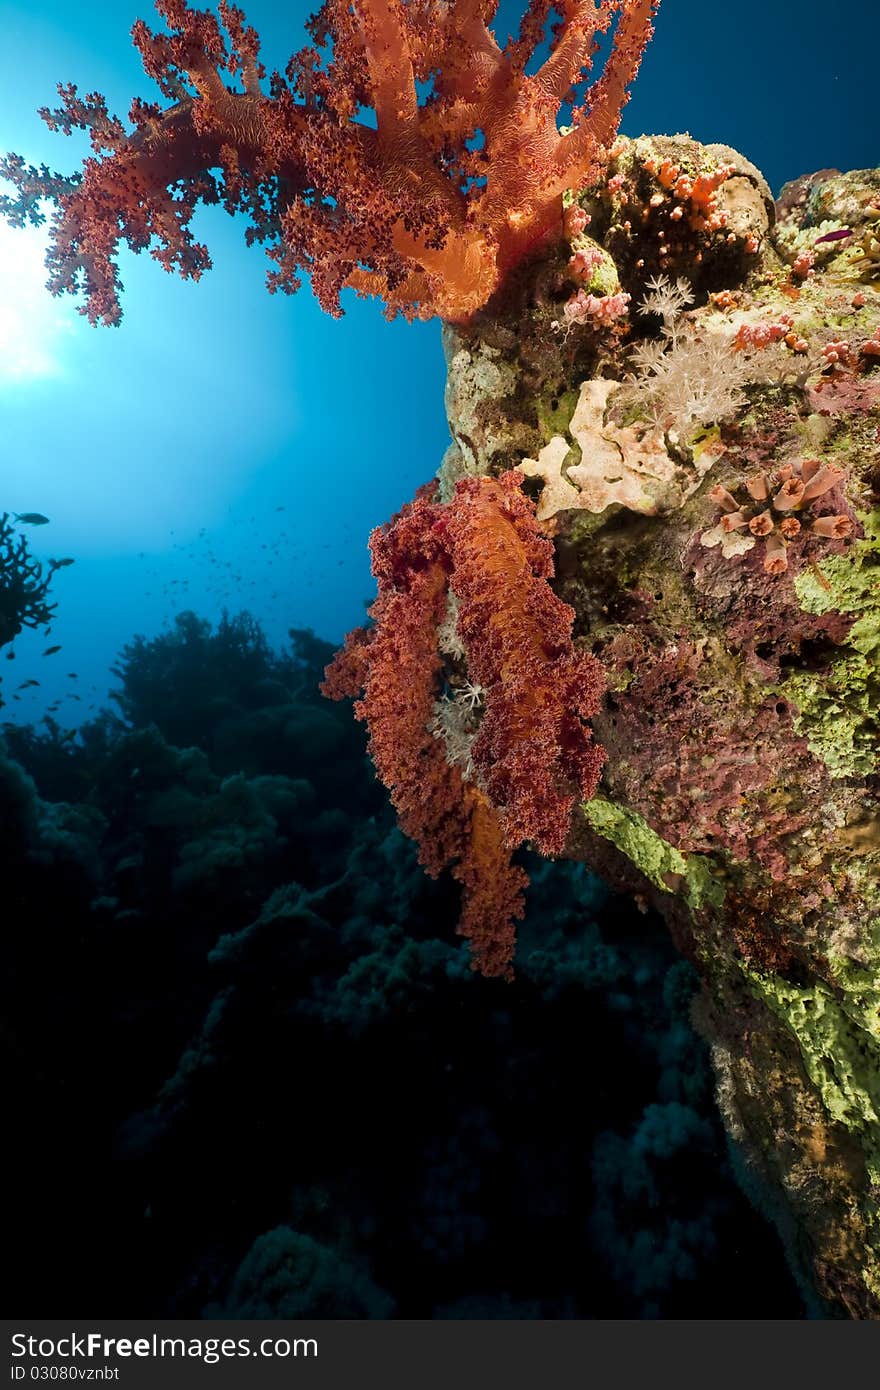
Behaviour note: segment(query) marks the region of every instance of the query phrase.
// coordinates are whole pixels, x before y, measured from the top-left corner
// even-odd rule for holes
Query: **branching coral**
[[[509,269],[548,233],[561,232],[562,193],[596,179],[650,34],[657,0],[568,0],[555,7],[548,55],[533,74],[526,71],[543,43],[552,8],[546,0],[531,0],[517,36],[502,49],[489,26],[496,7],[492,0],[355,0],[327,0],[308,25],[314,45],[295,54],[264,91],[258,39],[238,8],[221,2],[218,19],[179,0],[156,0],[171,33],[153,33],[139,20],[132,32],[146,71],[172,105],[133,101],[130,134],[98,93],[81,97],[74,85],[59,85],[62,107],[40,112],[52,130],[88,130],[95,155],[70,179],[26,164],[17,154],[0,161],[0,173],[18,186],[18,198],[0,202],[14,224],[43,222],[39,199],[57,202],[49,264],[54,293],[84,291],[91,321],[119,322],[117,249],[123,239],[134,252],[149,248],[164,267],[196,279],[211,265],[207,249],[193,239],[189,224],[199,201],[249,215],[248,241],[267,242],[278,268],[269,275],[270,288],[293,292],[305,270],[324,309],[338,314],[341,288],[383,297],[389,314],[464,320],[487,301]],[[617,21],[603,75],[583,90],[598,38]],[[574,97],[573,125],[561,134],[556,121],[562,105]],[[356,118],[365,107],[374,113],[375,126]],[[431,83],[430,95],[420,104],[419,85]],[[242,84],[242,91],[226,85],[225,73]]]
[[[24,536],[17,536],[8,513],[3,513],[0,517],[0,646],[8,644],[26,627],[34,629],[49,623],[56,606],[47,602],[52,575],[59,566],[56,562],[50,562],[47,574],[42,565],[30,555],[27,541]]]
[[[370,728],[370,750],[379,776],[391,792],[404,831],[418,842],[422,865],[434,876],[448,866],[465,889],[461,931],[470,939],[478,966],[489,975],[508,975],[513,949],[512,919],[521,915],[525,874],[510,862],[510,852],[526,840],[548,855],[564,849],[574,800],[594,792],[604,754],[591,742],[587,720],[596,710],[603,682],[597,661],[571,648],[572,610],[554,596],[547,582],[552,576],[552,546],[540,535],[531,505],[519,490],[521,475],[511,472],[500,479],[464,478],[447,507],[432,503],[423,494],[371,538],[373,568],[379,587],[370,629],[355,631],[328,670],[323,689],[332,699],[363,694],[355,710]],[[465,651],[470,689],[480,688],[483,711],[463,775],[458,742],[446,752],[435,709],[444,671],[442,651],[449,589],[457,600],[457,634]]]

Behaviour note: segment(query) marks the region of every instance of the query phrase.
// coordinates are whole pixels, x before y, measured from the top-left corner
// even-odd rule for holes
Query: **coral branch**
[[[357,716],[369,722],[370,752],[380,780],[389,788],[403,831],[418,842],[422,865],[435,876],[463,853],[460,808],[462,793],[460,772],[448,764],[428,728],[439,679],[441,661],[436,642],[436,630],[444,613],[447,578],[444,554],[432,535],[434,506],[419,498],[390,524],[372,534],[373,571],[379,583],[379,595],[371,613],[374,623],[368,648],[363,700],[357,707]]]
[[[558,30],[552,52],[536,74],[535,86],[556,109],[569,94],[582,73],[590,68],[595,44],[595,33],[607,29],[611,16],[610,11],[603,11],[592,6],[577,5],[569,8],[569,13]]]
[[[591,87],[587,95],[587,113],[577,112],[577,132],[583,141],[588,133],[594,145],[607,146],[612,142],[618,126],[622,109],[628,99],[628,88],[636,76],[644,50],[653,32],[652,21],[660,0],[621,0],[621,15],[615,35],[612,53],[598,82]],[[569,137],[565,137],[574,145],[576,141]]]
[[[279,269],[270,273],[269,287],[292,293],[309,273],[323,307],[336,314],[342,287],[385,298],[387,313],[465,321],[487,302],[510,269],[544,238],[561,232],[561,194],[596,177],[650,32],[656,0],[565,0],[553,30],[550,54],[534,76],[524,70],[542,40],[552,8],[543,0],[532,0],[518,37],[502,51],[488,27],[496,6],[483,0],[453,0],[443,6],[423,0],[327,0],[308,27],[316,45],[292,55],[283,75],[273,72],[266,94],[257,36],[237,7],[221,2],[218,17],[175,0],[156,0],[169,32],[154,33],[140,20],[131,32],[146,71],[172,103],[167,109],[135,99],[129,113],[130,133],[98,94],[80,98],[74,86],[60,86],[61,108],[41,113],[55,131],[89,130],[95,155],[68,179],[9,155],[0,170],[19,192],[0,199],[0,210],[15,223],[41,219],[40,198],[56,203],[49,263],[52,292],[82,292],[91,322],[118,323],[120,284],[116,262],[119,243],[151,252],[165,268],[196,279],[211,265],[207,249],[193,240],[188,225],[199,201],[249,215],[248,241],[263,241]],[[596,36],[618,18],[616,35],[603,75],[589,90],[570,134],[558,133],[559,110],[588,73]],[[468,143],[479,130],[484,138],[480,151]],[[244,90],[230,88],[224,75],[240,80]],[[420,101],[420,83],[433,89]],[[359,117],[371,108],[376,122]]]
[[[528,884],[527,874],[519,867],[511,864],[498,813],[481,790],[470,785],[463,790],[469,833],[468,851],[453,869],[453,876],[461,883],[463,891],[463,909],[458,931],[470,941],[475,968],[488,977],[511,978],[515,941],[514,922],[524,915],[523,893]]]

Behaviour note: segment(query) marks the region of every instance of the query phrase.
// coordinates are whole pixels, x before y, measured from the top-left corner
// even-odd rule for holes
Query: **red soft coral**
[[[446,556],[433,534],[434,506],[420,497],[387,525],[373,533],[370,544],[379,593],[370,613],[374,621],[365,644],[353,633],[338,661],[329,668],[323,693],[337,695],[340,666],[363,687],[363,698],[357,708],[358,717],[369,722],[370,752],[379,778],[390,791],[403,831],[419,843],[421,863],[434,876],[464,853],[460,812],[462,793],[460,772],[446,762],[439,744],[429,730],[442,661],[436,644],[436,629],[443,616],[448,581]]]
[[[470,478],[461,481],[442,521],[453,563],[452,588],[459,602],[459,631],[467,651],[469,676],[485,690],[485,715],[471,752],[478,776],[501,815],[508,845],[531,841],[543,854],[559,855],[564,849],[575,799],[593,795],[605,755],[592,743],[587,719],[596,712],[603,687],[601,668],[592,656],[571,648],[573,610],[554,595],[547,581],[553,576],[552,544],[540,534],[532,506],[518,488],[523,476],[513,471],[500,479]]]
[[[447,762],[442,745],[429,731],[442,667],[436,633],[445,609],[449,566],[447,554],[434,529],[439,509],[420,497],[370,538],[374,572],[380,591],[371,611],[373,627],[354,631],[327,671],[321,690],[332,699],[363,694],[355,708],[357,717],[366,721],[370,732],[370,752],[379,778],[389,790],[403,830],[418,843],[420,862],[433,877],[449,866],[463,886],[465,897],[460,931],[470,939],[476,965],[487,975],[509,976],[513,948],[513,919],[522,916],[522,892],[528,880],[522,870],[512,865],[504,843],[498,814],[478,788],[467,786],[459,769]]]
[[[53,292],[84,290],[90,320],[118,323],[120,285],[115,259],[120,240],[136,252],[149,247],[164,266],[196,279],[211,264],[206,248],[194,241],[188,225],[199,200],[250,216],[248,240],[265,242],[276,265],[269,288],[293,291],[305,270],[324,309],[338,314],[341,288],[383,297],[389,314],[465,320],[486,302],[508,272],[542,237],[561,231],[562,193],[596,180],[650,32],[657,0],[567,0],[557,5],[547,58],[529,73],[552,10],[546,0],[530,0],[518,37],[501,48],[489,26],[497,5],[488,0],[326,0],[309,27],[315,46],[300,51],[265,86],[257,36],[234,5],[220,4],[218,19],[179,0],[156,0],[169,33],[153,33],[139,20],[132,32],[146,71],[172,105],[132,102],[130,134],[96,93],[81,99],[74,86],[59,86],[63,107],[41,113],[54,130],[88,129],[95,155],[70,179],[27,165],[15,154],[0,162],[0,174],[17,184],[19,197],[0,199],[0,207],[15,224],[43,221],[40,199],[57,203],[49,262]],[[598,38],[617,21],[602,77],[583,91]],[[557,123],[566,100],[583,93],[563,134]],[[431,95],[420,102],[419,87],[431,84]]]
[[[424,493],[372,537],[371,546],[379,593],[371,612],[373,627],[353,633],[327,671],[323,691],[334,699],[363,693],[355,711],[370,727],[370,749],[379,777],[389,789],[404,831],[419,843],[421,864],[434,876],[448,866],[465,891],[460,931],[470,939],[476,966],[489,975],[509,975],[514,943],[513,920],[522,915],[523,871],[511,863],[511,852],[528,839],[546,854],[562,853],[575,799],[594,792],[604,754],[591,741],[587,719],[596,711],[602,686],[599,663],[571,647],[572,611],[551,593],[552,547],[539,533],[532,504],[519,492],[520,475],[512,472],[499,479],[464,479],[447,507],[429,502]],[[436,732],[434,714],[444,672],[437,631],[444,617],[449,588],[458,600],[459,633],[467,654],[468,675],[483,688],[486,709],[472,751],[473,781],[450,761]]]

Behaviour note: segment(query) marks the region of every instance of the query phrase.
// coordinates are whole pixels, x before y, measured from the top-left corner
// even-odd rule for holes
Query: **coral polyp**
[[[856,524],[853,514],[826,510],[828,494],[840,488],[844,473],[833,465],[814,458],[785,464],[772,473],[757,473],[748,478],[733,492],[719,484],[710,489],[707,496],[720,507],[720,521],[700,536],[702,545],[723,544],[725,537],[737,536],[736,555],[745,554],[759,539],[763,544],[763,569],[770,575],[780,575],[789,568],[789,546],[798,540],[799,559],[808,562],[814,558],[815,547],[809,543],[819,540],[847,540],[853,535]]]

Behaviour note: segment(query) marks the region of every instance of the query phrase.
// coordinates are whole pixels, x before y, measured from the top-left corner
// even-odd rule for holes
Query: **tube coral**
[[[788,545],[799,536],[803,542],[813,537],[834,540],[845,540],[852,536],[854,529],[853,517],[844,513],[817,513],[816,506],[824,507],[826,499],[844,478],[842,470],[816,459],[795,460],[770,473],[758,473],[746,478],[741,486],[748,498],[737,497],[719,483],[706,494],[720,509],[717,525],[701,535],[702,545],[712,547],[734,532],[742,532],[746,542],[734,553],[743,554],[755,544],[754,537],[765,541],[763,568],[770,575],[782,575],[789,568]]]

